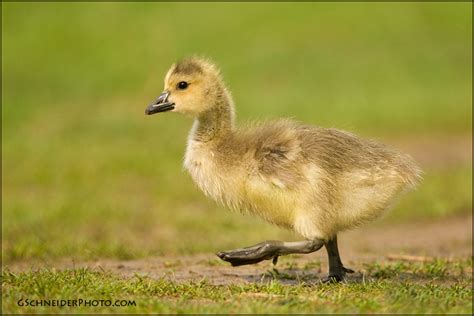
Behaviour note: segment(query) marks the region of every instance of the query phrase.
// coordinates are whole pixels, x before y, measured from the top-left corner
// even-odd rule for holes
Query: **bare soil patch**
[[[281,282],[291,284],[297,283],[301,281],[312,282],[317,282],[326,274],[327,268],[326,250],[322,249],[316,253],[308,255],[296,255],[280,258],[275,271],[270,261],[263,262],[256,265],[236,267],[232,267],[227,263],[223,262],[213,254],[207,254],[184,256],[157,257],[126,261],[120,260],[103,259],[85,262],[76,262],[72,259],[65,259],[53,262],[20,262],[7,266],[10,271],[22,271],[41,268],[59,269],[87,267],[111,272],[119,276],[128,278],[136,275],[147,276],[151,278],[163,278],[180,282],[206,280],[213,284],[237,284],[257,282],[270,280],[276,275]],[[450,259],[468,258],[472,257],[472,215],[465,215],[446,219],[393,224],[381,223],[369,225],[361,229],[340,234],[339,242],[341,254],[344,264],[358,272],[348,276],[348,280],[360,280],[364,278],[365,264],[373,262],[387,262],[394,259],[399,260],[412,260],[416,261],[431,260],[435,258]]]

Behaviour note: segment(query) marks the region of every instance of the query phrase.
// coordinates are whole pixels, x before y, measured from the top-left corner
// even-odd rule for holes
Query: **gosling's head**
[[[187,114],[197,118],[200,114],[210,110],[214,107],[219,106],[220,100],[227,95],[219,70],[213,63],[206,59],[198,57],[191,57],[182,60],[172,65],[165,77],[164,84],[164,90],[156,100],[146,108],[145,113],[149,115],[161,112],[169,111]]]

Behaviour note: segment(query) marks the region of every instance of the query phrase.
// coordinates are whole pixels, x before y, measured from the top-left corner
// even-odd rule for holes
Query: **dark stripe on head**
[[[174,71],[176,73],[189,75],[195,73],[203,73],[203,69],[201,67],[195,60],[191,59],[186,59],[177,63],[175,68]]]

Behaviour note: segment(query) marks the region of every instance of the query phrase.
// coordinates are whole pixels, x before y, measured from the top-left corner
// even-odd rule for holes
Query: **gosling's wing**
[[[299,183],[304,180],[303,169],[305,159],[302,154],[301,140],[298,136],[298,131],[291,121],[278,121],[260,127],[255,135],[254,145],[255,172],[259,175],[262,180],[280,188],[294,188]]]

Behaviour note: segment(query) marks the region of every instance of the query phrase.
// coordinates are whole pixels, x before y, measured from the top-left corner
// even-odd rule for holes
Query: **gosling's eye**
[[[183,81],[179,82],[177,85],[177,89],[182,90],[186,89],[187,88],[189,84],[187,82]]]

